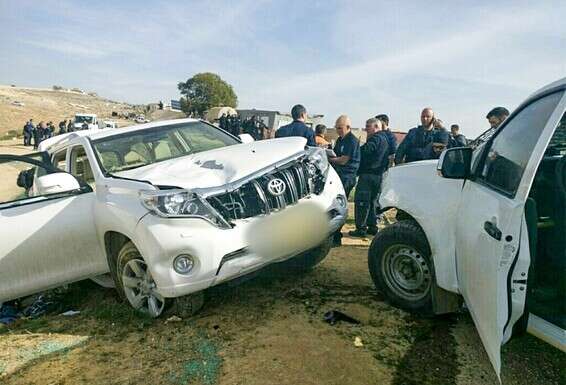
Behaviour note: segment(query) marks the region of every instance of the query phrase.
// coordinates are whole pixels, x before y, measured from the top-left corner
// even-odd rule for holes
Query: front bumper
[[[204,220],[196,218],[163,218],[149,214],[141,219],[136,227],[134,243],[147,263],[160,293],[166,297],[176,297],[199,291],[218,284],[250,273],[267,265],[293,257],[303,251],[295,251],[288,255],[273,257],[258,255],[251,251],[246,243],[246,231],[258,218],[248,218],[235,221],[235,226],[230,229],[220,229]],[[299,201],[298,205],[307,201],[314,202],[329,215],[329,235],[341,227],[347,218],[347,203],[342,185],[334,170],[330,169],[323,192],[319,195],[312,195]],[[185,275],[179,274],[172,268],[174,258],[182,254],[189,254],[194,258],[195,264],[191,272]]]

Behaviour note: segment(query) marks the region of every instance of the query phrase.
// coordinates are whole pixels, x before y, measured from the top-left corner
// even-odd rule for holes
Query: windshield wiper
[[[115,170],[112,172],[119,172],[126,171],[142,167],[149,165],[147,164],[142,164],[140,165],[135,165],[119,169],[120,170]]]

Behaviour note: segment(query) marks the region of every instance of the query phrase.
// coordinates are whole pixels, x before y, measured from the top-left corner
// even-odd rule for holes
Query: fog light
[[[180,274],[187,274],[191,272],[194,266],[194,260],[192,256],[188,255],[179,255],[174,259],[173,263],[173,267],[176,272]]]
[[[347,206],[347,201],[344,195],[338,195],[336,198],[336,202],[343,208]]]

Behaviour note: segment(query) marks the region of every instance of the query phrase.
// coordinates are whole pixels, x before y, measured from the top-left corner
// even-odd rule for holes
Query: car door
[[[44,155],[19,156],[11,155],[0,155],[0,174],[2,181],[0,188],[0,302],[20,297],[104,272],[107,268],[105,258],[97,240],[92,214],[94,195],[92,188],[68,174],[54,168]],[[73,187],[61,187],[57,190],[48,190],[40,188],[46,177],[55,176],[68,175],[66,181],[73,182]]]
[[[526,224],[524,217],[524,207],[536,170],[554,130],[565,108],[566,101],[563,90],[544,96],[527,104],[513,114],[497,134],[484,147],[471,177],[463,186],[456,229],[456,261],[459,287],[490,359],[498,375],[501,367],[500,346],[511,337],[513,326],[524,312],[527,278],[530,260]]]

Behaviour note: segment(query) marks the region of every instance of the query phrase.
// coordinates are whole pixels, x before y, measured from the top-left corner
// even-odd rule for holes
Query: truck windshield
[[[86,116],[76,115],[75,118],[75,123],[84,123],[91,124],[93,121],[93,117],[91,116]]]
[[[240,143],[236,138],[213,126],[200,122],[191,122],[181,124],[145,129],[106,137],[93,141],[93,146],[98,156],[102,169],[109,173],[122,171],[140,167],[174,158],[180,157]]]

